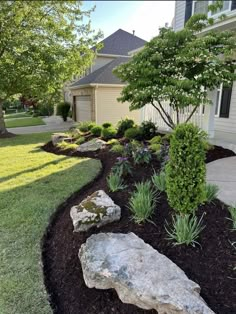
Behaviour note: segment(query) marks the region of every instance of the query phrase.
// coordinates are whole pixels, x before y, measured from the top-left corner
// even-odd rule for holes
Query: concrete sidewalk
[[[217,198],[228,205],[232,205],[235,206],[236,204],[236,157],[229,157],[227,158],[219,159],[210,163],[207,164],[207,182],[212,184],[216,184],[219,188],[219,193]]]
[[[68,118],[68,121],[64,122],[61,117],[57,116],[53,116],[49,117],[43,118],[43,121],[47,124],[45,125],[31,126],[25,127],[9,128],[8,131],[14,134],[29,134],[34,133],[51,132],[62,131],[66,131],[71,127],[75,125],[75,122],[70,118]]]

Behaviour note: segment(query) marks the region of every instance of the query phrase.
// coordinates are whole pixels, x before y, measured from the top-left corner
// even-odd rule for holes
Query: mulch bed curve
[[[165,222],[170,222],[173,211],[169,206],[164,193],[159,196],[155,216],[151,218],[154,223],[146,223],[142,225],[138,225],[133,222],[127,206],[129,197],[135,182],[150,179],[154,169],[160,168],[158,160],[154,159],[151,166],[136,167],[133,176],[127,180],[129,190],[112,193],[107,190],[106,178],[115,162],[117,155],[109,153],[108,148],[98,152],[88,154],[61,150],[54,147],[50,141],[42,148],[47,152],[71,156],[96,158],[101,160],[103,167],[95,180],[67,199],[64,203],[60,205],[52,216],[47,229],[42,240],[42,259],[45,284],[54,313],[59,314],[108,314],[112,313],[123,314],[155,314],[154,310],[147,311],[132,305],[122,303],[114,290],[100,290],[86,288],[78,255],[80,247],[91,234],[102,232],[117,232],[124,233],[133,232],[142,239],[177,264],[186,274],[192,280],[198,283],[201,288],[201,295],[212,310],[219,314],[236,314],[236,269],[236,252],[231,243],[236,242],[236,232],[231,231],[232,223],[228,220],[229,214],[226,206],[217,199],[213,204],[208,204],[200,207],[197,213],[198,217],[204,214],[204,223],[206,227],[199,238],[200,246],[193,247],[179,246],[173,246],[166,238]],[[102,189],[122,208],[122,215],[121,220],[98,229],[94,228],[85,233],[74,233],[70,213],[71,206],[80,203],[84,198],[98,189]],[[217,159],[236,155],[231,151],[216,146],[208,152],[206,162],[213,161]]]

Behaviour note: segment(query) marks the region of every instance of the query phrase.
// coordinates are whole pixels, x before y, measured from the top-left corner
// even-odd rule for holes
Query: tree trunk
[[[2,110],[3,101],[4,100],[0,99],[0,135],[8,133],[5,125],[3,114],[3,108]]]

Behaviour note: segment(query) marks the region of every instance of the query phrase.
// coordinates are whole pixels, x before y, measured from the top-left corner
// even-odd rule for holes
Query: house
[[[222,145],[222,143],[226,143],[225,147],[233,149],[236,151],[236,82],[234,82],[231,88],[225,88],[221,85],[213,92],[209,93],[209,97],[211,98],[213,105],[200,108],[196,114],[192,118],[192,122],[198,125],[208,132],[209,138],[213,138],[212,142],[216,144]],[[181,0],[175,2],[175,14],[173,22],[173,27],[175,31],[181,30],[190,17],[195,13],[207,13],[209,4],[213,3],[213,1],[207,1]],[[201,32],[200,36],[212,29],[219,31],[228,30],[232,30],[236,32],[236,0],[232,1],[223,1],[223,5],[222,9],[215,13],[208,12],[208,16],[214,18],[215,22],[213,25],[208,27]],[[144,120],[151,119],[159,125],[162,129],[167,130],[169,129],[156,112],[156,110],[151,106],[148,105],[143,109],[142,116]],[[227,15],[225,19],[218,18],[223,14]],[[168,103],[162,105],[167,109],[168,107]],[[169,111],[171,115],[171,108]]]
[[[128,62],[130,58],[129,52],[144,46],[146,41],[136,36],[121,29],[120,29],[102,41],[103,47],[96,55],[96,58],[94,63],[88,71],[87,75],[72,83],[69,88],[72,99],[73,113],[75,121],[95,121],[98,125],[108,121],[115,124],[120,119],[128,116],[138,122],[140,122],[140,110],[129,112],[129,103],[121,103],[117,101],[122,89],[125,85],[125,83],[120,81],[113,73],[113,69],[122,63]]]

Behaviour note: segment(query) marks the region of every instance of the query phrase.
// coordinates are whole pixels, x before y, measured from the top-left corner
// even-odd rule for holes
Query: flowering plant
[[[136,164],[148,164],[151,160],[152,156],[150,150],[146,147],[140,147],[142,148],[138,148],[132,153],[135,165]]]
[[[120,176],[127,176],[128,174],[132,175],[132,167],[128,158],[129,157],[119,157],[118,156],[117,161],[115,164],[112,168],[112,172],[115,172],[120,174]]]

